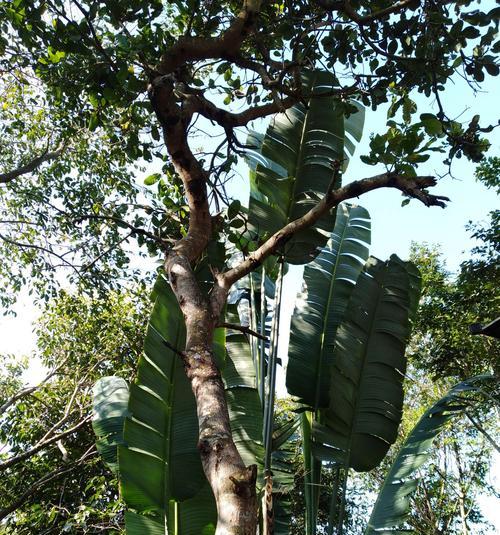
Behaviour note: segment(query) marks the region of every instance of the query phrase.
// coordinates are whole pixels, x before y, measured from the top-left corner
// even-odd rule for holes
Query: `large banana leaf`
[[[226,344],[227,358],[222,374],[226,390],[226,395],[230,416],[232,433],[236,446],[246,465],[257,464],[260,470],[263,456],[262,435],[262,406],[257,387],[257,382],[250,344],[246,335],[239,331],[227,329],[226,334]],[[229,323],[238,323],[239,319],[236,305],[227,305],[226,318]]]
[[[410,494],[415,491],[418,483],[415,471],[426,462],[431,452],[433,441],[449,422],[460,415],[473,404],[484,403],[486,397],[481,395],[481,390],[496,384],[493,376],[484,375],[472,378],[456,385],[442,398],[426,411],[409,435],[391,467],[379,494],[364,535],[409,533],[408,531],[394,529],[403,524],[409,513],[410,505]],[[497,394],[496,403],[500,401]]]
[[[252,170],[250,174],[251,190],[249,208],[249,219],[252,230],[260,239],[275,232],[288,223],[302,216],[324,196],[333,179],[335,162],[342,161],[346,164],[348,158],[347,149],[354,151],[354,143],[350,140],[345,145],[345,131],[356,141],[360,141],[364,119],[364,111],[362,107],[348,119],[344,119],[342,104],[332,96],[326,96],[337,84],[335,77],[329,72],[315,70],[306,74],[304,81],[304,93],[312,96],[304,103],[297,104],[288,110],[273,117],[265,135],[252,134],[250,141],[257,149],[250,157]],[[287,261],[296,264],[308,263],[316,255],[318,247],[324,246],[334,225],[335,217],[333,212],[324,216],[312,227],[298,233],[287,243],[283,252]]]
[[[292,318],[286,381],[288,393],[300,398],[303,403],[314,409],[329,406],[330,372],[336,333],[344,314],[356,281],[368,256],[368,246],[370,242],[370,224],[368,212],[362,207],[343,204],[338,207],[335,226],[328,242],[316,259],[305,267],[303,288],[298,297]]]
[[[412,291],[407,266],[394,255],[389,261],[383,262],[373,258],[368,261],[366,269],[360,275],[345,314],[344,319],[337,332],[331,372],[330,405],[323,413],[323,421],[316,424],[313,433],[315,453],[318,458],[335,461],[359,471],[369,470],[378,465],[385,455],[390,445],[395,441],[402,414],[403,396],[402,380],[406,369],[405,348],[410,332],[410,295]]]
[[[137,381],[130,387],[129,413],[124,428],[124,438],[127,445],[119,447],[119,464],[122,494],[127,505],[137,513],[149,513],[147,518],[132,514],[127,517],[127,535],[156,533],[155,529],[160,525],[165,533],[187,535],[187,531],[179,531],[180,510],[189,509],[193,499],[197,506],[205,513],[201,522],[208,530],[215,522],[215,504],[202,469],[198,449],[198,424],[194,397],[180,358],[170,347],[183,349],[185,337],[184,321],[174,295],[165,279],[160,276],[155,287],[156,298],[146,337],[144,354],[139,360]]]
[[[214,517],[213,504],[213,497],[209,485],[205,484],[196,496],[182,502],[175,502],[171,501],[169,505],[169,519],[168,534],[172,533],[176,535],[213,535],[215,531],[215,520],[212,522],[206,520]],[[166,527],[161,521],[154,517],[142,515],[127,511],[125,515],[126,534],[155,535],[165,535],[167,531]]]
[[[295,488],[295,478],[297,470],[297,452],[300,440],[297,431],[300,421],[300,416],[298,415],[291,419],[275,426],[273,433],[272,471],[273,475],[273,499],[274,521],[274,535],[288,535],[290,531],[290,524],[292,520],[292,494]]]
[[[301,398],[302,402],[315,410],[314,414],[304,414],[302,421],[303,447],[305,476],[306,532],[313,535],[316,531],[316,520],[321,480],[321,461],[313,455],[311,436],[313,422],[323,419],[318,409],[328,407],[332,358],[336,333],[343,316],[356,281],[368,255],[368,246],[370,242],[370,224],[368,211],[361,207],[342,204],[337,210],[335,227],[328,242],[316,259],[305,267],[303,289],[298,298],[292,319],[287,372],[287,388],[290,393]]]
[[[118,470],[118,446],[124,443],[123,434],[123,428],[125,419],[128,413],[129,390],[126,381],[122,378],[114,376],[107,376],[98,380],[94,386],[93,391],[93,405],[92,426],[97,438],[96,443],[97,449],[104,461],[115,474]]]

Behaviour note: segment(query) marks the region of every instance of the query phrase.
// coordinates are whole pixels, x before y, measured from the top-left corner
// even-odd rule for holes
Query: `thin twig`
[[[253,330],[249,327],[241,325],[230,323],[224,322],[219,324],[218,323],[218,327],[223,327],[234,330],[242,332],[242,333],[251,335],[265,341],[269,341],[267,337]]]

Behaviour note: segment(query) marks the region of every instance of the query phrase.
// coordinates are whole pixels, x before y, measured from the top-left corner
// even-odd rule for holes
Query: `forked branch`
[[[237,16],[227,30],[217,37],[192,37],[186,36],[182,37],[163,55],[159,67],[160,74],[168,74],[173,72],[178,68],[190,62],[208,59],[214,59],[224,58],[233,54],[239,50],[244,40],[251,32],[260,9],[261,5],[261,0],[244,0],[242,8]]]
[[[278,231],[256,250],[238,265],[224,273],[219,274],[217,278],[218,285],[222,292],[227,292],[234,283],[258,267],[268,257],[280,249],[296,233],[311,226],[330,210],[343,201],[358,197],[363,194],[376,189],[388,187],[398,189],[406,196],[417,199],[427,206],[436,206],[445,207],[445,202],[450,200],[447,197],[432,195],[426,189],[436,185],[436,179],[431,176],[409,177],[392,173],[385,173],[376,176],[355,181],[335,190],[331,189],[319,203],[300,218],[291,222]],[[218,296],[219,292],[215,292],[214,297]]]

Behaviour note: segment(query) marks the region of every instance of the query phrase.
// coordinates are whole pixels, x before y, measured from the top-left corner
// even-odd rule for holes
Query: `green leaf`
[[[236,446],[246,466],[256,464],[262,469],[263,450],[262,439],[263,416],[261,402],[257,388],[255,367],[248,338],[240,331],[226,329],[226,361],[222,372],[230,416],[232,435]],[[235,305],[228,305],[226,313],[226,320],[230,323],[240,323]]]
[[[331,73],[320,71],[307,72],[304,82],[304,93],[312,95],[306,103],[297,105],[274,117],[263,138],[252,135],[251,139],[257,147],[258,153],[253,153],[249,210],[249,219],[253,232],[257,235],[272,234],[291,221],[303,215],[324,196],[333,179],[335,166],[341,162],[346,165],[350,154],[354,152],[354,143],[360,140],[364,118],[363,108],[357,106],[359,111],[350,115],[349,119],[344,119],[344,107],[333,97],[318,97],[323,93],[328,92],[338,84]],[[318,252],[317,248],[324,246],[333,227],[335,215],[331,213],[321,218],[314,226],[298,233],[284,246],[285,259],[290,263],[299,264],[311,261]],[[335,186],[341,185],[338,179]],[[346,131],[350,137],[345,136]]]
[[[125,418],[128,413],[127,407],[129,398],[129,392],[127,384],[125,380],[119,377],[114,376],[102,377],[97,381],[93,389],[93,405],[92,426],[97,438],[96,443],[97,449],[105,462],[112,471],[116,473],[118,469],[117,449],[119,445],[124,444],[123,433],[123,429]]]
[[[184,347],[185,333],[184,320],[175,297],[167,281],[160,275],[154,289],[155,302],[145,341],[145,355],[139,359],[137,380],[130,387],[129,414],[124,427],[124,438],[127,445],[119,447],[119,466],[121,477],[121,493],[127,505],[138,513],[151,513],[160,524],[169,526],[169,533],[174,533],[171,501],[182,503],[204,492],[206,510],[212,512],[204,521],[215,522],[215,505],[212,494],[204,489],[208,486],[202,468],[198,448],[198,423],[194,397],[181,360],[171,347],[180,348]]]
[[[330,405],[324,412],[324,421],[313,429],[313,439],[323,447],[318,449],[318,455],[323,459],[328,454],[335,460],[358,471],[367,471],[378,465],[397,436],[397,431],[402,415],[403,393],[402,382],[406,367],[405,350],[410,331],[410,309],[415,298],[410,295],[415,292],[415,283],[410,281],[407,265],[393,255],[389,261],[383,262],[373,258],[368,261],[364,272],[360,275],[336,337],[331,376]]]
[[[292,318],[286,381],[288,392],[292,395],[299,397],[303,403],[315,409],[329,406],[330,371],[336,334],[346,309],[357,279],[368,256],[368,246],[370,242],[370,224],[368,211],[361,207],[342,204],[338,208],[334,230],[327,244],[315,260],[305,267],[303,288],[298,297]]]
[[[431,452],[434,440],[444,428],[447,423],[463,414],[464,410],[469,409],[476,404],[485,400],[480,391],[495,384],[495,377],[487,375],[472,378],[456,385],[442,398],[426,411],[409,435],[397,456],[385,480],[374,507],[364,535],[375,535],[381,533],[399,533],[393,529],[404,522],[410,511],[410,496],[417,486],[418,481],[416,472],[427,460]],[[392,528],[386,531],[383,528]]]
[[[89,131],[93,131],[98,127],[99,123],[99,118],[98,114],[94,113],[93,112],[90,116],[88,127]]]
[[[144,179],[144,184],[148,186],[149,186],[153,185],[159,181],[161,177],[161,173],[153,173]]]
[[[472,39],[476,38],[480,36],[480,31],[476,28],[473,26],[468,26],[462,29],[461,36],[467,39]]]
[[[227,210],[228,218],[232,219],[237,216],[241,209],[241,202],[238,200],[233,200],[230,205],[229,205]]]

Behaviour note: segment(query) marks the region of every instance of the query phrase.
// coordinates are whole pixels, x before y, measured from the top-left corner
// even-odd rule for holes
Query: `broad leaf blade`
[[[300,398],[307,405],[315,409],[329,406],[330,372],[336,333],[344,314],[357,279],[368,256],[368,246],[370,242],[370,222],[368,213],[363,207],[344,205],[338,206],[335,227],[328,242],[316,259],[305,267],[303,288],[298,297],[291,323],[291,329],[286,384],[289,393]]]
[[[127,505],[138,513],[149,513],[148,521],[132,516],[131,525],[138,525],[142,522],[164,526],[164,533],[185,535],[183,531],[173,531],[178,519],[172,516],[172,511],[194,498],[200,499],[199,492],[204,493],[204,510],[209,511],[206,523],[215,522],[215,503],[202,469],[198,448],[198,423],[194,398],[180,358],[170,347],[183,349],[185,337],[184,320],[173,292],[165,279],[160,275],[154,288],[155,302],[145,341],[145,353],[139,360],[137,381],[130,388],[129,414],[124,427],[125,446],[120,446],[119,455],[122,494]],[[128,535],[137,533],[130,528]]]
[[[97,438],[96,443],[97,449],[105,462],[112,471],[116,473],[118,470],[118,446],[124,443],[123,430],[125,419],[128,413],[129,390],[126,381],[120,377],[112,376],[104,377],[97,381],[93,389],[93,405],[92,426]]]
[[[402,381],[406,368],[405,349],[410,330],[410,278],[404,264],[398,259],[393,258],[385,263],[373,258],[367,264],[367,269],[360,275],[345,314],[345,318],[337,332],[331,377],[330,406],[324,413],[324,422],[314,430],[316,441],[342,451],[344,465],[359,471],[369,470],[378,465],[397,436],[397,431],[402,415],[403,396]]]
[[[446,424],[463,413],[464,409],[470,409],[472,403],[484,402],[484,396],[474,400],[471,395],[480,393],[482,389],[495,384],[494,376],[483,375],[472,378],[455,386],[442,398],[426,411],[409,435],[397,456],[384,482],[369,520],[365,535],[373,535],[383,533],[402,533],[406,531],[393,529],[404,523],[409,513],[409,501],[410,495],[415,489],[418,483],[416,470],[426,462],[431,452],[433,442]]]
[[[253,135],[251,141],[257,146],[251,158],[251,193],[249,207],[249,219],[254,234],[260,237],[274,233],[288,223],[302,216],[324,196],[333,179],[336,162],[346,161],[344,147],[344,118],[342,105],[332,96],[319,96],[330,91],[338,84],[332,73],[317,70],[306,73],[304,81],[304,94],[309,95],[308,102],[298,104],[274,117],[263,138]],[[333,211],[319,220],[314,226],[294,235],[284,248],[286,262],[297,264],[308,263],[317,253],[317,249],[325,244],[333,226],[335,215]],[[351,135],[357,139],[362,121],[362,112],[351,115]]]
[[[262,438],[262,406],[257,387],[255,370],[249,341],[246,335],[237,330],[227,329],[226,334],[226,348],[227,354],[226,361],[222,374],[225,385],[233,439],[241,456],[246,465],[257,464],[260,470],[262,466],[263,453]],[[239,321],[236,305],[228,305],[226,315],[227,322],[235,324]]]

